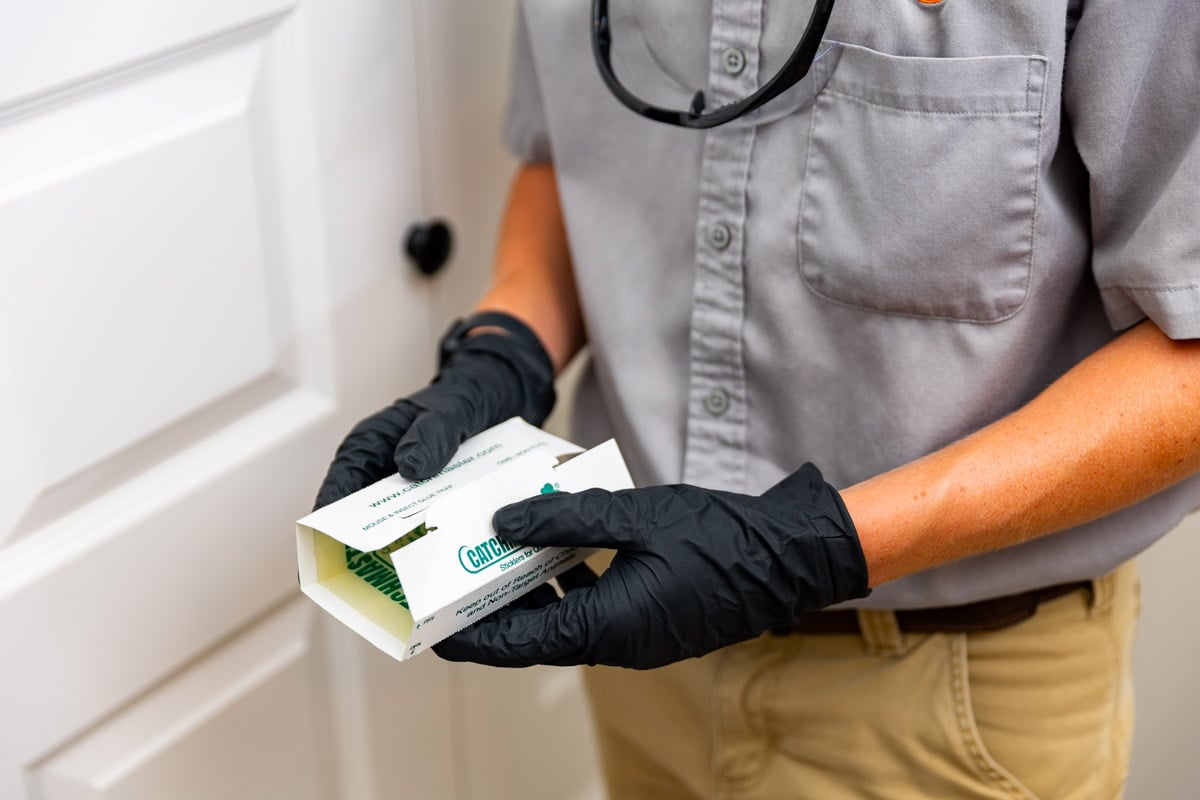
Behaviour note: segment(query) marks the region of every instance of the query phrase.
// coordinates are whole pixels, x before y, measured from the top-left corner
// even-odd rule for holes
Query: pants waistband
[[[909,633],[923,632],[970,633],[999,630],[1021,622],[1033,616],[1041,604],[1076,591],[1085,590],[1095,599],[1094,581],[1077,581],[962,605],[894,611],[894,616],[900,632]],[[855,634],[863,632],[859,611],[846,609],[802,614],[792,625],[773,631],[781,636],[795,633],[816,634],[830,633]]]

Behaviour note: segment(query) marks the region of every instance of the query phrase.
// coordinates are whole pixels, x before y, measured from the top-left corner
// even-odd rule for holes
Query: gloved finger
[[[525,594],[509,602],[505,607],[517,609],[536,609],[559,601],[559,596],[548,582],[537,587]]]
[[[522,667],[544,664],[566,666],[594,662],[594,655],[589,652],[587,610],[590,596],[594,590],[583,589],[568,593],[556,603],[536,609],[505,608],[444,640],[433,648],[439,656],[449,661],[467,661],[497,667]]]
[[[603,547],[610,548],[635,548],[643,545],[646,530],[652,527],[656,512],[646,490],[629,490],[612,493],[597,488],[574,494],[558,493],[543,495],[503,507],[493,515],[493,527],[499,536],[514,543],[527,545]]]
[[[478,432],[469,428],[466,419],[461,414],[439,410],[425,410],[419,414],[395,447],[394,456],[395,466],[403,477],[410,480],[423,480],[433,477],[447,465],[461,443],[471,435]]]
[[[325,480],[319,488],[313,507],[314,511],[352,494],[367,484],[348,483],[344,484],[340,482],[334,477],[327,475]]]
[[[564,593],[576,589],[590,588],[595,585],[598,577],[588,564],[581,562],[557,576],[556,580]]]
[[[544,583],[525,594],[509,602],[505,607],[509,609],[534,610],[559,602],[559,595],[549,583]],[[443,642],[433,645],[434,652],[442,657],[441,649]],[[474,623],[476,625],[481,624],[482,620]]]
[[[358,422],[339,446],[318,492],[315,507],[319,508],[361,489],[395,472],[392,454],[396,445],[415,418],[417,410],[402,400]]]

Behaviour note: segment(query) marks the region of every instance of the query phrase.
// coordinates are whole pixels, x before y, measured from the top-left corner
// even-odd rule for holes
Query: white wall
[[[1200,751],[1197,746],[1197,724],[1200,719],[1200,685],[1193,676],[1200,659],[1200,628],[1197,624],[1196,570],[1200,560],[1200,515],[1194,515],[1140,558],[1143,593],[1143,614],[1135,652],[1135,676],[1138,710],[1131,777],[1127,795],[1127,800],[1192,800],[1200,796]]]

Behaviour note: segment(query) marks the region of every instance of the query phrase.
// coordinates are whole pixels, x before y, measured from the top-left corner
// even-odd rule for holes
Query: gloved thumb
[[[462,442],[473,433],[459,416],[435,411],[424,411],[419,414],[395,447],[395,461],[399,473],[408,480],[423,480],[433,477],[447,465]]]
[[[574,494],[560,493],[543,495],[501,508],[493,517],[493,526],[500,537],[517,544],[547,546],[571,546],[613,548],[633,548],[641,546],[650,511],[642,499],[645,490],[630,490],[615,492],[593,489]]]

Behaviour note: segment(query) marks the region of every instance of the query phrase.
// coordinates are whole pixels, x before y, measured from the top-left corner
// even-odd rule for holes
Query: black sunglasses
[[[704,91],[697,91],[693,98],[692,107],[685,111],[671,110],[653,105],[637,97],[622,84],[612,70],[610,53],[612,41],[607,0],[593,0],[592,38],[593,52],[600,73],[605,83],[618,100],[631,110],[654,121],[695,129],[707,129],[727,123],[755,110],[781,94],[803,79],[811,67],[834,5],[834,0],[816,0],[808,24],[801,40],[781,70],[751,95],[743,99],[706,112]]]

